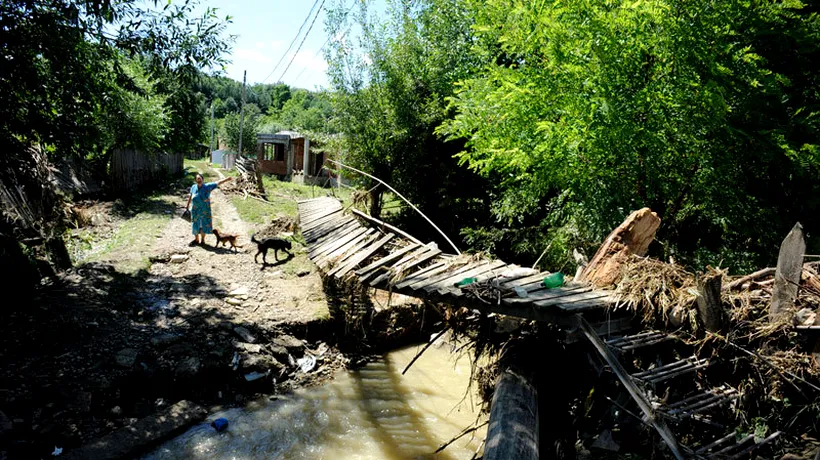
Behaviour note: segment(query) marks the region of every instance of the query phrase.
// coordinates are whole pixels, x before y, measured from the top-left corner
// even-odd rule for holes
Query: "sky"
[[[321,48],[328,38],[328,34],[325,30],[325,8],[335,3],[331,0],[327,0],[300,49],[299,46],[314,17],[308,20],[297,40],[293,41],[313,5],[314,0],[202,0],[200,6],[217,8],[217,15],[222,18],[226,15],[232,16],[232,23],[227,26],[226,35],[237,35],[226,71],[227,76],[241,82],[246,69],[248,83],[274,83],[280,80],[288,85],[312,90],[328,87],[329,83],[326,74],[327,67]],[[355,0],[346,0],[345,5],[351,5]]]

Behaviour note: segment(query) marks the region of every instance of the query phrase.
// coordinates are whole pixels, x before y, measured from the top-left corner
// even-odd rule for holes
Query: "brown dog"
[[[236,234],[222,233],[217,229],[213,229],[213,233],[216,237],[217,241],[214,246],[216,247],[221,244],[225,246],[228,241],[230,244],[232,249],[237,250],[238,245],[236,243],[239,236]]]

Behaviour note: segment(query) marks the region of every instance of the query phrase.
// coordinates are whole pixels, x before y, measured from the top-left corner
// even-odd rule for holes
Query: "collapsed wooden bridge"
[[[631,326],[631,318],[610,313],[617,300],[610,292],[595,289],[585,284],[570,284],[555,288],[546,287],[543,280],[550,274],[499,261],[444,253],[433,244],[425,244],[399,229],[352,209],[348,213],[335,198],[324,197],[299,202],[300,225],[312,260],[326,276],[338,279],[354,277],[364,285],[445,304],[531,320],[550,322],[569,331],[568,337],[585,337],[595,348],[624,386],[643,413],[642,421],[656,429],[676,458],[735,459],[746,458],[763,446],[775,440],[782,433],[776,432],[761,440],[751,435],[741,438],[710,419],[710,414],[733,402],[738,396],[738,390],[726,385],[710,386],[704,382],[698,382],[700,374],[716,362],[693,353],[691,357],[645,369],[629,369],[620,362],[622,358],[641,349],[660,346],[678,340],[675,336],[662,331],[641,331],[632,335],[623,335]],[[496,411],[495,397],[484,458],[538,458],[537,446],[532,441],[532,433],[522,428],[520,423],[513,429],[503,422],[492,423],[493,418],[503,418],[503,412]],[[667,424],[678,425],[693,420],[712,428],[710,435],[694,446],[681,446]],[[688,378],[687,390],[671,401],[659,398],[661,386],[681,377]],[[513,399],[524,408],[535,404],[534,394],[528,399],[520,384]],[[496,396],[510,386],[502,383],[516,381],[521,378],[510,373],[499,378]],[[370,221],[374,226],[362,225],[360,219]],[[493,437],[506,439],[501,442],[493,441]]]
[[[465,306],[483,311],[532,320],[547,321],[568,326],[574,323],[574,314],[602,311],[616,301],[610,293],[579,284],[550,289],[544,286],[543,279],[551,274],[499,261],[446,254],[432,244],[425,244],[396,228],[378,221],[374,223],[382,229],[362,225],[357,218],[369,219],[369,217],[355,210],[347,214],[338,200],[326,197],[299,202],[299,211],[302,233],[309,247],[309,258],[328,276],[339,279],[352,276],[367,286],[456,306]],[[469,280],[470,284],[460,287],[456,284],[463,280]]]

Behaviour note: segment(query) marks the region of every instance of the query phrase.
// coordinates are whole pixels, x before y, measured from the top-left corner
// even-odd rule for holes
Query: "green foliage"
[[[99,152],[115,137],[125,138],[127,133],[104,133],[118,117],[120,126],[135,130],[129,143],[154,145],[159,138],[165,148],[188,144],[197,140],[181,139],[203,124],[199,101],[188,93],[198,67],[221,65],[229,42],[222,37],[224,26],[210,7],[199,19],[191,17],[196,1],[155,10],[134,0],[114,2],[34,1],[11,0],[0,3],[0,41],[3,47],[4,65],[0,67],[0,79],[4,87],[0,94],[1,137],[18,143],[15,149],[22,149],[29,143],[41,143],[54,155],[86,156],[89,152]],[[166,136],[161,135],[163,121],[152,122],[146,119],[150,113],[160,114],[156,105],[163,97],[169,130]],[[145,72],[117,64],[122,55],[139,60],[144,66]],[[134,114],[112,114],[125,109],[134,109]]]
[[[249,155],[255,155],[256,151],[256,136],[260,122],[260,115],[258,107],[252,104],[245,104],[244,123],[241,128],[242,134],[242,153]],[[239,151],[240,127],[241,118],[239,114],[229,114],[225,117],[220,136],[224,138],[229,147],[235,151]]]
[[[335,42],[329,56],[329,73],[334,89],[335,122],[345,137],[344,161],[389,183],[405,195],[445,231],[451,239],[457,239],[462,227],[474,225],[488,218],[486,198],[490,186],[465,168],[458,167],[452,157],[464,146],[459,142],[446,142],[432,131],[449,116],[444,98],[452,94],[454,82],[471,74],[473,60],[469,52],[471,18],[464,14],[463,2],[459,0],[431,0],[412,2],[390,2],[388,22],[381,24],[372,19],[364,3],[355,18],[363,31],[362,50],[350,50],[348,39]],[[441,240],[440,236],[411,210],[401,214],[402,226],[419,237]],[[329,28],[343,31],[353,19],[340,8],[329,12]],[[381,211],[378,193],[370,212],[378,215]],[[365,178],[360,178],[362,188],[368,189],[376,185]]]
[[[104,147],[134,148],[149,152],[157,151],[163,143],[168,130],[169,116],[165,105],[167,96],[157,94],[154,85],[148,78],[144,69],[139,61],[122,59],[115,62],[121,67],[131,86],[130,90],[114,84],[107,104],[102,108]]]
[[[329,94],[322,92],[313,92],[297,89],[290,92],[291,97],[277,110],[271,109],[270,114],[273,120],[281,126],[291,129],[302,131],[306,130],[331,132],[330,121],[332,110]]]
[[[469,1],[468,14],[475,18],[473,54],[482,61],[481,71],[459,82],[457,94],[449,100],[458,113],[439,128],[439,133],[469,141],[459,160],[474,170],[497,181],[501,191],[492,212],[502,222],[538,221],[551,242],[596,243],[631,211],[647,205],[661,215],[664,251],[690,263],[747,262],[756,254],[768,261],[776,255],[776,245],[796,219],[811,227],[819,225],[820,186],[818,182],[816,65],[818,54],[818,18],[800,3],[686,3],[675,0],[581,2]]]

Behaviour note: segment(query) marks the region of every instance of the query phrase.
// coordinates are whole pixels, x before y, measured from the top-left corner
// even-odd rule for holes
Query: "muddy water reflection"
[[[477,419],[477,407],[473,408],[474,397],[465,396],[470,374],[470,363],[466,356],[455,363],[447,349],[431,347],[403,377],[400,373],[420,348],[410,347],[389,354],[359,370],[341,375],[324,387],[300,391],[286,398],[251,408],[234,409],[211,415],[208,420],[224,417],[230,421],[229,431],[218,434],[205,423],[168,442],[149,455],[145,459],[176,459],[180,458],[253,459],[259,458],[394,459],[421,458],[468,459],[472,457],[485,435],[485,430],[478,430],[473,438],[469,434],[436,456],[431,453]]]

